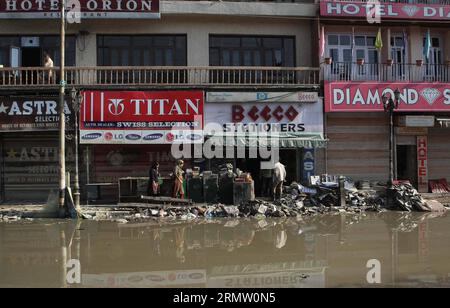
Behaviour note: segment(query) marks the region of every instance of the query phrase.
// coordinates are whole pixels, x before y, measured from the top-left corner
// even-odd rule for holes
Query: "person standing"
[[[184,190],[183,185],[184,173],[183,169],[184,163],[182,160],[178,160],[174,172],[174,181],[173,198],[178,198],[184,199]]]
[[[44,83],[52,83],[53,79],[53,71],[54,63],[50,56],[47,52],[44,52],[44,68],[46,69],[44,73]]]
[[[286,179],[286,171],[285,167],[282,163],[278,162],[274,165],[273,174],[273,199],[276,200],[277,196],[281,199],[283,188],[283,184]]]
[[[155,196],[157,196],[159,193],[159,163],[155,161],[149,171],[149,182],[148,195]]]

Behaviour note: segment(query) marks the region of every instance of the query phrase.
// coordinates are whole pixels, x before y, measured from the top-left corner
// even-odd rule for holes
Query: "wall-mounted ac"
[[[21,40],[21,46],[24,47],[40,47],[39,37],[22,37]]]

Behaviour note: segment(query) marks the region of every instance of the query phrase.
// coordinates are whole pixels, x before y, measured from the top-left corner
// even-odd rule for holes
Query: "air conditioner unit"
[[[39,37],[22,37],[21,40],[21,46],[24,47],[40,47]]]

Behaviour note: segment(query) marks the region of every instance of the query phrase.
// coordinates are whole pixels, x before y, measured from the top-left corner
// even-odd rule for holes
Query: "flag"
[[[430,29],[428,29],[426,39],[425,38],[425,43],[423,51],[424,56],[428,61],[429,59],[432,45],[431,40]]]
[[[319,51],[320,57],[323,57],[325,53],[325,35],[324,28],[322,25],[321,32],[319,42],[319,46],[320,50]]]
[[[409,45],[407,32],[403,28],[403,43],[404,47],[403,52],[403,61],[404,63],[408,63],[408,53]]]
[[[352,59],[356,58],[355,57],[355,36],[354,27],[352,27],[352,40],[351,45]]]
[[[374,46],[378,51],[382,51],[381,50],[383,46],[383,44],[381,34],[381,29],[379,29],[375,42]]]

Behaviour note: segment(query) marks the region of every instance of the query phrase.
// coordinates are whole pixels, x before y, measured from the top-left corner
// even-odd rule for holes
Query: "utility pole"
[[[66,217],[65,199],[66,179],[65,156],[65,115],[64,111],[65,103],[65,36],[65,0],[61,0],[61,6],[60,39],[61,43],[60,48],[60,57],[61,61],[60,66],[60,95],[59,102],[60,100],[59,111],[59,170],[60,174],[59,185],[59,214],[61,218]]]

